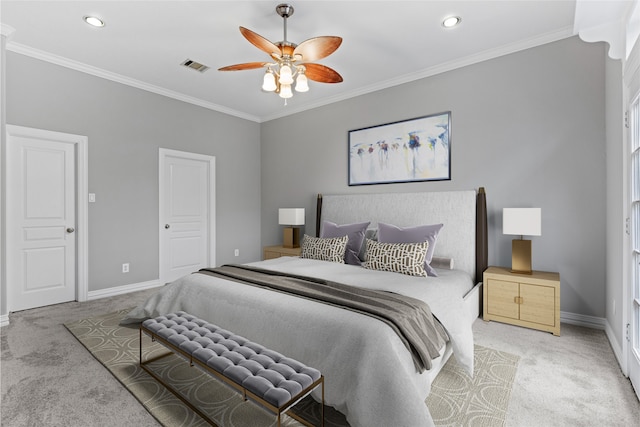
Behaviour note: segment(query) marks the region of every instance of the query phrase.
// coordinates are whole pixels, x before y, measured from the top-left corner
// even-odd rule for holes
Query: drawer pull
[[[514,297],[514,303],[519,304],[523,304],[524,302],[522,297]]]

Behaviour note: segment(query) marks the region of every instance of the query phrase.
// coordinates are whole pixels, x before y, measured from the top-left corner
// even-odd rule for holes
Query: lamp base
[[[531,240],[513,239],[512,242],[512,268],[510,272],[522,274],[532,274],[531,261]]]
[[[283,232],[283,247],[288,248],[296,248],[300,247],[299,232],[299,227],[284,227]]]

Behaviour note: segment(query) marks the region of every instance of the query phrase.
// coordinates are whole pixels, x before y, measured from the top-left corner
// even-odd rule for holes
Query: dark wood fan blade
[[[254,69],[260,68],[265,66],[269,63],[263,62],[252,62],[248,63],[245,63],[232,65],[223,67],[218,69],[220,71],[234,71]]]
[[[306,63],[300,65],[304,65],[306,69],[305,74],[307,78],[317,82],[328,83],[339,83],[343,81],[342,77],[335,70],[320,64]]]
[[[316,37],[304,41],[297,46],[294,51],[294,56],[300,54],[303,61],[316,61],[328,56],[338,49],[342,42],[342,38],[334,36],[322,36]]]
[[[281,53],[280,48],[276,45],[270,41],[256,33],[248,29],[241,26],[239,27],[240,31],[245,38],[251,43],[258,48],[270,55],[275,54],[280,55]]]

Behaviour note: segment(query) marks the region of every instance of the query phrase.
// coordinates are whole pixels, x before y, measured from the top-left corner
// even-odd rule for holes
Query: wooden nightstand
[[[483,320],[488,321],[492,320],[549,332],[557,336],[560,336],[560,277],[558,273],[533,271],[531,275],[512,273],[509,268],[497,267],[490,267],[483,273]]]
[[[301,247],[295,248],[286,248],[281,245],[276,246],[268,246],[263,248],[263,259],[268,260],[266,259],[270,259],[277,258],[283,256],[300,256],[301,252]]]

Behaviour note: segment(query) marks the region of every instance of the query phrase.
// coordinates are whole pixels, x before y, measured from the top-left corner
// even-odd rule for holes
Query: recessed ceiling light
[[[86,23],[92,26],[97,27],[104,27],[105,23],[100,19],[94,16],[84,16],[83,18]]]
[[[452,16],[445,18],[442,23],[442,25],[446,28],[450,28],[454,27],[460,23],[461,21],[461,17],[457,16]]]

